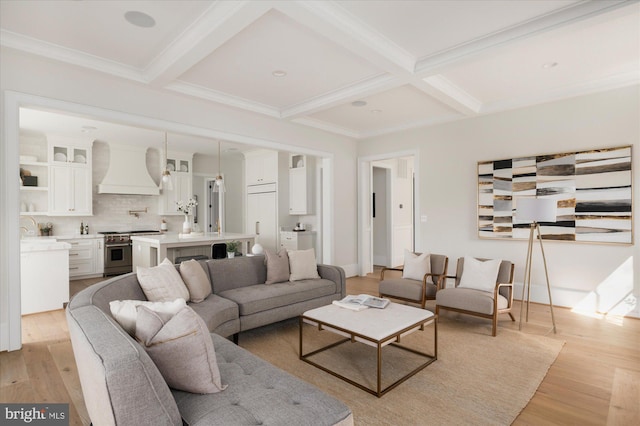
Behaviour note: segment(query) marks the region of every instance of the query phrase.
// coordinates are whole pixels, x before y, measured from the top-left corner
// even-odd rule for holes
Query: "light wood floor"
[[[594,318],[574,313],[570,309],[554,308],[558,330],[556,335],[550,332],[551,319],[548,305],[531,304],[529,321],[523,328],[524,333],[544,335],[567,342],[533,398],[515,421],[514,425],[640,425],[640,320],[617,317]],[[83,400],[63,310],[23,316],[23,348],[19,351],[0,353],[0,402],[68,402],[70,406],[70,425],[88,425],[89,420]],[[378,282],[376,275],[347,279],[347,287],[350,294],[367,293],[376,294]],[[505,317],[499,324],[498,334],[504,328],[518,330],[518,325]],[[73,282],[72,294],[94,281]],[[452,313],[444,313],[440,321],[446,321]],[[516,318],[519,314],[519,306],[515,306]]]

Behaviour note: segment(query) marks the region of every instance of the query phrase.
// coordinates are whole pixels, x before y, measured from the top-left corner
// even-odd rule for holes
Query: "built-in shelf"
[[[21,191],[48,191],[48,187],[34,186],[22,186],[20,187]]]

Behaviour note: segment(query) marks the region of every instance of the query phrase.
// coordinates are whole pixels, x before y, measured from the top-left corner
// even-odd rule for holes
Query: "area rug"
[[[299,331],[297,318],[241,333],[239,345],[295,376],[313,384],[347,404],[353,410],[355,425],[510,425],[532,397],[565,343],[547,337],[530,335],[507,329],[499,329],[497,337],[490,337],[490,323],[463,316],[449,316],[438,323],[438,360],[379,399],[299,359]],[[345,343],[327,352],[323,352],[315,361],[330,367],[367,386],[375,386],[375,350],[359,343]],[[407,352],[387,347],[383,351],[383,386],[411,370],[419,361]],[[428,327],[403,338],[402,344],[427,352],[433,349],[433,330]],[[327,331],[319,332],[308,324],[305,329],[305,352],[340,338]]]

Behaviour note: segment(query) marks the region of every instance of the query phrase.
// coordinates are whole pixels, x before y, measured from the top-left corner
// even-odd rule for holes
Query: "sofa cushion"
[[[152,311],[147,306],[139,306],[135,335],[137,340],[142,343],[145,349],[158,368],[170,387],[194,393],[218,393],[226,387],[222,385],[212,341],[208,330],[203,320],[189,307],[184,308],[174,315]]]
[[[419,255],[405,249],[403,272],[402,278],[420,281],[423,280],[425,275],[431,272],[430,264],[431,266],[430,255],[427,253],[423,253]]]
[[[189,305],[200,317],[202,317],[209,330],[214,330],[222,324],[226,322],[239,318],[239,312],[238,305],[234,302],[214,294],[210,294],[203,302]]]
[[[335,282],[323,279],[316,279],[314,280],[304,280],[293,282],[269,284],[271,285],[262,284],[234,289],[225,291],[219,294],[221,297],[229,299],[238,304],[240,315],[250,315],[255,313],[277,308],[320,297],[335,294],[337,290]]]
[[[283,249],[276,253],[270,250],[265,250],[265,260],[267,271],[267,276],[265,284],[270,284],[289,281],[290,272],[289,259],[286,249]]]
[[[172,391],[185,423],[191,426],[225,426],[233,424],[294,425],[334,425],[346,419],[351,421],[351,411],[345,404],[323,392],[316,387],[285,372],[215,334],[212,334],[220,371],[224,383],[229,383],[229,387],[222,393],[211,395],[194,395],[180,391]]]
[[[316,279],[320,278],[317,269],[317,265],[315,255],[315,250],[312,248],[305,250],[294,250],[288,252],[290,269],[290,281],[296,281],[308,279]]]
[[[138,267],[136,273],[140,284],[148,300],[157,302],[172,301],[178,298],[189,300],[189,292],[176,268],[166,257],[163,262],[155,267]]]
[[[180,275],[189,292],[191,302],[196,303],[202,302],[206,297],[212,293],[211,284],[207,275],[201,264],[192,258],[191,260],[182,262],[180,265],[179,270]]]
[[[137,318],[137,307],[141,305],[146,306],[152,310],[158,312],[164,312],[173,315],[186,306],[186,300],[179,298],[169,302],[155,302],[136,300],[118,300],[110,302],[110,306],[111,314],[125,331],[132,336],[135,334],[135,330]]]
[[[224,291],[229,289],[266,283],[266,269],[264,265],[264,256],[242,256],[229,259],[219,259],[206,261],[214,293],[219,294]]]

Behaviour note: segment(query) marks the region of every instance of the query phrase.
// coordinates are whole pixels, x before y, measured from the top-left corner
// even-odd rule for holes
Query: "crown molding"
[[[419,59],[415,67],[415,73],[423,75],[429,73],[434,73],[443,67],[471,58],[485,51],[516,41],[561,27],[571,23],[579,21],[635,3],[640,0],[613,0],[609,1],[583,1],[564,8],[510,27],[451,48]]]
[[[296,118],[290,121],[306,126],[311,127],[344,136],[355,139],[359,139],[362,138],[362,135],[354,130],[331,124],[324,121],[308,117],[299,117],[301,118]]]
[[[233,96],[217,91],[200,86],[180,81],[176,81],[165,86],[166,89],[183,94],[211,101],[225,105],[261,114],[275,118],[282,118],[279,109],[239,97]]]
[[[576,84],[569,87],[565,87],[561,89],[549,91],[526,97],[518,97],[517,100],[509,100],[484,103],[479,114],[483,115],[495,113],[546,103],[558,101],[565,99],[572,98],[634,85],[640,84],[640,74],[636,71],[629,71],[629,72],[617,74],[604,79]]]
[[[39,40],[28,37],[5,30],[0,30],[0,45],[43,57],[91,69],[119,77],[143,83],[147,83],[143,73],[140,69],[109,60],[44,41]]]

